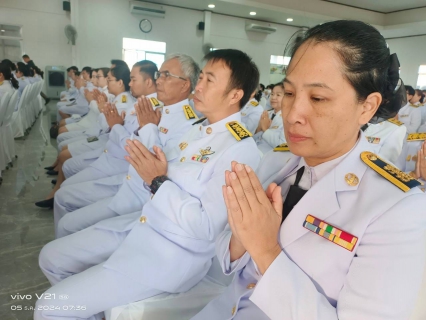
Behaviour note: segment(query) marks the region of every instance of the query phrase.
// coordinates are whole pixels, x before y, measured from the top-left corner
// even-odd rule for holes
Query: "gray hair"
[[[176,54],[171,54],[167,56],[167,60],[176,59],[180,62],[181,68],[181,70],[185,77],[189,79],[191,86],[190,91],[191,93],[194,89],[198,81],[199,75],[201,70],[198,64],[195,62],[193,58],[188,55],[179,53],[174,53]]]

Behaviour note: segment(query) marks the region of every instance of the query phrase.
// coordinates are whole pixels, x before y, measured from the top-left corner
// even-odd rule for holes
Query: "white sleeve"
[[[278,127],[280,128],[274,129],[268,129],[263,133],[262,138],[264,140],[273,148],[277,146],[286,142],[284,134],[283,126]]]
[[[351,264],[337,301],[336,309],[317,288],[311,278],[306,274],[282,251],[269,267],[257,285],[250,299],[266,314],[273,320],[283,319],[338,320],[360,319],[367,320],[393,320],[408,319],[414,306],[421,283],[425,262],[425,217],[426,197],[422,194],[414,194],[402,200],[370,224],[367,228]],[[410,213],[408,218],[406,212]]]
[[[380,150],[379,154],[389,161],[394,164],[396,163],[401,153],[405,137],[406,131],[406,126],[401,125],[388,136],[385,141]]]
[[[164,182],[151,200],[151,205],[156,208],[158,213],[163,215],[184,230],[187,237],[202,240],[212,241],[223,231],[227,221],[227,210],[223,199],[222,188],[225,182],[225,171],[231,169],[231,162],[236,161],[247,164],[253,168],[257,168],[260,161],[260,157],[257,152],[247,153],[247,145],[244,140],[234,145],[223,154],[216,164],[210,178],[205,187],[205,191],[200,198],[195,197],[171,181]]]
[[[412,113],[410,118],[410,122],[409,125],[405,125],[407,126],[407,132],[410,133],[416,133],[419,128],[421,124],[421,110],[418,108],[416,108]]]

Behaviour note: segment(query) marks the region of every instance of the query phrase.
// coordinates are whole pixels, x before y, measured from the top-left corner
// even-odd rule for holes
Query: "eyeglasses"
[[[162,75],[166,78],[171,77],[177,78],[182,80],[186,81],[189,80],[182,77],[169,73],[171,72],[165,71],[161,71],[163,72],[157,71],[154,74],[154,78],[155,80],[159,79]]]

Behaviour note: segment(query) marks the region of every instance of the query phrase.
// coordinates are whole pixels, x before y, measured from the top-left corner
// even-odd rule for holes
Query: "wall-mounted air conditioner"
[[[133,14],[138,14],[157,17],[162,18],[164,18],[166,12],[163,6],[144,2],[136,1],[130,1],[130,12]]]
[[[277,31],[277,28],[273,27],[269,24],[265,23],[265,24],[258,23],[254,23],[246,22],[246,25],[245,30],[250,31],[256,32],[269,33],[267,34],[273,33]]]

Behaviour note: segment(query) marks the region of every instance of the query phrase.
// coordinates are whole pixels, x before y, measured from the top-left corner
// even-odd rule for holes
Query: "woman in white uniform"
[[[18,82],[14,77],[11,72],[11,71],[10,67],[6,64],[2,63],[0,63],[0,100],[4,93],[12,93],[19,88],[19,86]]]
[[[403,86],[398,87],[398,62],[395,54],[391,55],[384,39],[376,29],[362,22],[354,21],[333,21],[311,28],[294,47],[284,83],[285,95],[282,106],[285,135],[294,157],[285,153],[271,152],[263,158],[256,175],[249,167],[234,162],[232,172],[227,172],[223,192],[227,206],[229,226],[216,240],[216,251],[225,273],[235,273],[234,281],[221,296],[209,303],[194,319],[242,319],[246,320],[279,319],[339,320],[356,319],[394,320],[407,319],[412,311],[422,280],[426,249],[424,243],[426,196],[416,187],[419,183],[379,158],[373,145],[367,142],[360,128],[374,116],[385,118],[399,109],[405,91]]]
[[[264,154],[271,150],[275,147],[281,144],[286,142],[285,140],[283,128],[283,122],[281,112],[281,105],[284,94],[284,87],[283,83],[277,83],[273,88],[270,97],[270,102],[273,109],[268,111],[264,111],[262,115],[255,133],[254,137],[258,147],[259,151]]]

